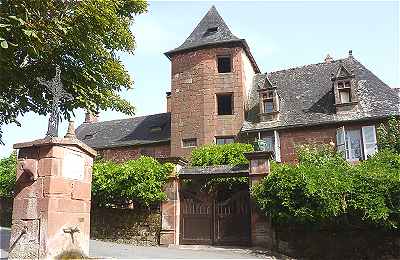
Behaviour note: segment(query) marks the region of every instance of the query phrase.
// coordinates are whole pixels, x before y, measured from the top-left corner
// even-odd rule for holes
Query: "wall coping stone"
[[[14,149],[18,149],[34,147],[38,147],[52,145],[70,145],[75,146],[81,149],[93,157],[97,156],[97,152],[93,149],[82,142],[75,138],[69,138],[49,137],[51,138],[46,138],[34,140],[34,141],[18,143],[14,144],[13,147]]]

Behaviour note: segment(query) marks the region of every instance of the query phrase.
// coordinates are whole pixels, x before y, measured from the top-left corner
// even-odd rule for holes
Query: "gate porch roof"
[[[226,177],[249,176],[249,164],[242,164],[234,166],[230,165],[226,165],[206,166],[201,166],[183,167],[179,173],[179,177],[184,178],[209,177]]]

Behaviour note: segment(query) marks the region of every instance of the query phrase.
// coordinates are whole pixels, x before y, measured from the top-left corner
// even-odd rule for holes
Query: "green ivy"
[[[232,165],[249,164],[248,160],[245,158],[244,153],[254,151],[252,144],[236,143],[231,144],[217,145],[205,145],[193,150],[191,155],[191,159],[190,161],[192,166],[202,166],[225,165]],[[207,191],[212,192],[222,187],[225,189],[232,190],[237,186],[241,186],[248,183],[248,177],[224,177],[222,178],[208,178],[203,180],[202,189]]]
[[[6,158],[0,159],[0,198],[12,198],[13,196],[13,190],[15,185],[16,179],[16,167],[17,161],[16,154],[15,152],[10,155],[10,156]]]
[[[378,127],[377,131],[378,147],[381,149],[390,149],[399,154],[400,154],[400,119],[395,117],[396,116],[391,116],[386,124],[383,123]]]
[[[124,206],[133,203],[135,206],[146,207],[150,206],[165,199],[166,195],[163,191],[163,187],[167,179],[175,165],[168,163],[162,164],[151,157],[142,156],[136,160],[130,160],[123,163],[118,163],[110,161],[101,161],[95,162],[93,168],[92,199],[94,203],[101,207]]]
[[[344,160],[341,154],[334,152],[332,148],[326,147],[303,147],[299,153],[299,165],[271,163],[271,173],[252,189],[252,196],[261,210],[270,215],[275,222],[283,224],[287,223],[304,224],[341,225],[345,224],[362,225],[375,225],[398,229],[400,222],[399,214],[400,206],[400,156],[388,150],[382,150],[367,160],[355,165],[350,164]]]

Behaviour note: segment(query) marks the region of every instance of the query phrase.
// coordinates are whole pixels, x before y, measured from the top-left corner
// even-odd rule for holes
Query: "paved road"
[[[92,257],[101,258],[142,259],[233,259],[286,259],[281,257],[274,257],[266,251],[261,251],[252,249],[240,248],[214,247],[202,246],[189,246],[167,247],[147,247],[135,246],[124,244],[120,244],[95,240],[90,240],[90,254]],[[10,234],[10,229],[0,227],[0,258],[6,258],[8,254],[7,253]]]

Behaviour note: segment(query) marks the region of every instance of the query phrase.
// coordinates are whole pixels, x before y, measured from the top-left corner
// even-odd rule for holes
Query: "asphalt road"
[[[120,244],[95,240],[90,240],[90,256],[97,258],[109,258],[132,259],[233,259],[288,259],[283,257],[274,257],[267,251],[262,251],[253,249],[245,248],[214,247],[204,246],[187,246],[165,247],[150,247],[134,246],[126,244]],[[0,227],[0,258],[7,258],[10,235],[10,229]]]

